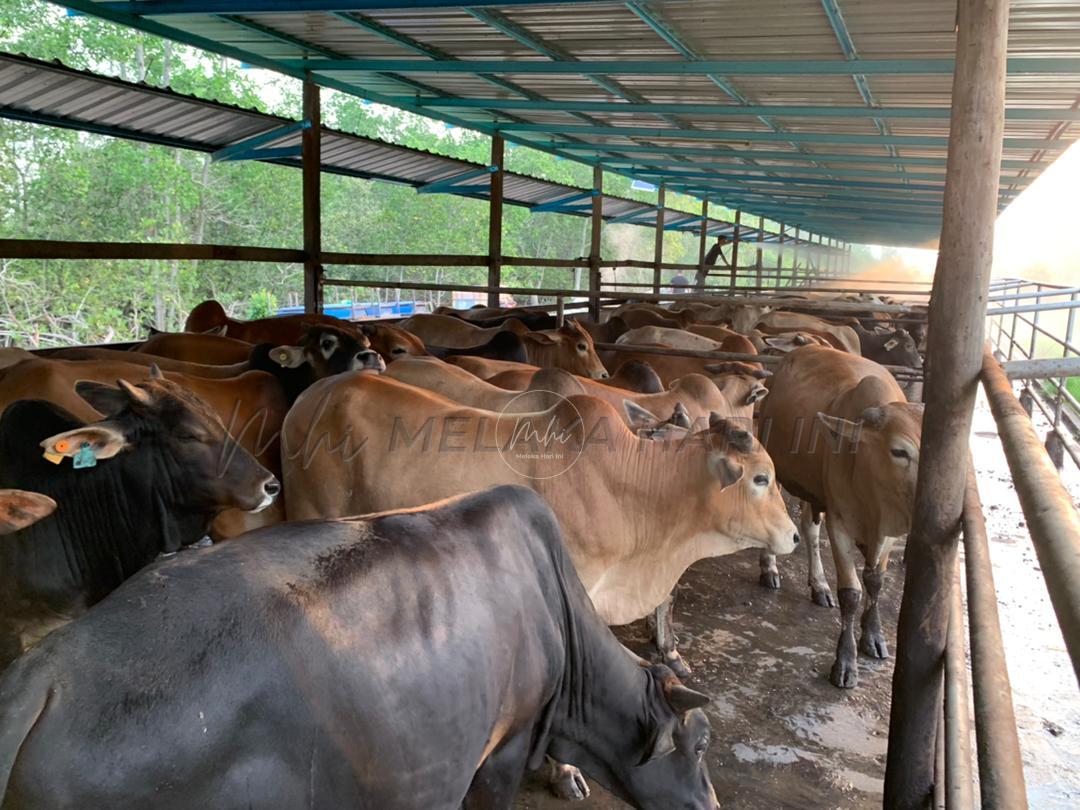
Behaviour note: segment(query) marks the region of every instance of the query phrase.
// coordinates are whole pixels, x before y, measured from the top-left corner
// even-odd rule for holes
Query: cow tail
[[[19,754],[27,738],[47,708],[52,691],[47,679],[32,677],[22,684],[14,683],[9,670],[6,682],[0,689],[0,806],[4,803],[13,769]],[[20,686],[24,688],[11,689]]]

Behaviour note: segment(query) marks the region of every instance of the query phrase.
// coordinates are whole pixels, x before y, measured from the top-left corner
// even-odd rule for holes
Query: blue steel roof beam
[[[858,59],[858,53],[839,7],[837,0],[821,0],[823,9],[846,60],[851,61]],[[867,77],[863,74],[853,74],[853,81],[861,97],[868,107],[879,107],[871,91]],[[882,118],[873,118],[875,125],[881,135],[886,136],[891,134],[891,130]],[[898,156],[895,146],[887,144],[886,149],[893,158]],[[899,172],[903,173],[903,167],[898,163],[897,168]]]
[[[685,192],[701,197],[729,194],[747,198],[757,198],[763,200],[783,201],[828,207],[834,205],[846,207],[853,206],[864,206],[873,207],[877,210],[889,210],[899,213],[903,212],[918,213],[940,213],[942,206],[941,201],[910,201],[902,203],[884,198],[842,194],[805,196],[789,193],[766,193],[758,189],[748,189],[744,187],[704,186],[693,184],[673,184],[673,188],[677,187]]]
[[[299,49],[331,59],[346,58],[346,54],[323,47],[273,28],[247,19],[237,15],[217,14],[217,18],[232,24],[240,26],[280,42],[291,45]],[[383,72],[378,75],[419,92],[433,95],[442,94],[437,88],[409,77],[390,72]],[[504,117],[524,123],[524,119],[509,113],[503,113]],[[500,83],[505,80],[498,79]]]
[[[654,10],[650,9],[646,2],[627,2],[626,7],[683,57],[692,61],[699,61],[699,55],[683,42],[679,35],[664,22]],[[749,106],[750,101],[734,88],[727,79],[711,73],[705,76],[726,94],[740,105]],[[760,114],[757,118],[774,132],[784,132],[783,128],[778,125],[770,118]],[[798,151],[805,151],[799,144],[790,144]],[[815,160],[814,165],[824,168]]]
[[[366,15],[346,12],[333,12],[333,16],[347,23],[364,29],[398,45],[435,60],[455,61],[456,57],[439,48],[428,45],[398,31]],[[515,93],[530,101],[543,102],[548,100],[544,97],[510,80],[488,73],[479,73],[478,77],[497,87]],[[578,119],[596,124],[599,120],[587,115],[574,113]],[[433,96],[447,96],[440,91],[434,90]],[[466,101],[455,96],[454,100]],[[489,113],[495,108],[488,108]]]
[[[343,10],[359,11],[401,8],[412,9],[433,8],[459,8],[462,4],[453,0],[365,0],[129,0],[125,2],[106,2],[99,4],[110,11],[149,16],[183,15],[222,12],[252,13],[295,12],[317,12]],[[524,6],[539,5],[562,5],[595,2],[610,2],[610,0],[475,0],[474,5]]]
[[[511,20],[499,11],[487,9],[467,8],[463,9],[476,19],[484,23],[510,38],[555,61],[563,61],[578,62],[578,58],[564,48],[551,43]],[[624,87],[618,82],[605,76],[588,76],[592,82],[614,96],[636,103],[648,103],[646,99],[636,92]],[[678,120],[666,114],[656,114],[660,119],[670,123]]]

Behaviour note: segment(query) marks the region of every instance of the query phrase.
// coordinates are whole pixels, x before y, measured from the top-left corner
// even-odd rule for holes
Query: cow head
[[[751,433],[749,420],[725,419],[714,413],[710,417],[709,429],[694,437],[705,440],[709,481],[703,494],[712,532],[734,541],[738,548],[763,547],[775,554],[789,554],[799,541],[796,528],[789,516],[781,495],[772,460],[763,447]],[[726,503],[722,508],[717,505],[722,492]]]
[[[859,499],[877,511],[881,534],[888,536],[900,536],[908,533],[914,504],[920,449],[923,405],[896,401],[885,405],[866,408],[856,421],[818,412],[817,418],[829,435],[834,453],[854,452],[852,480],[856,488],[865,492],[866,496]]]
[[[360,324],[360,330],[362,334],[368,341],[370,346],[388,363],[405,356],[425,356],[429,354],[422,340],[413,334],[402,329],[388,324],[365,322]]]
[[[379,353],[373,350],[367,337],[345,328],[322,324],[316,325],[306,325],[298,345],[276,347],[269,352],[271,360],[284,368],[298,368],[306,364],[310,366],[314,379],[320,379],[333,375],[361,369],[385,370],[385,363]]]
[[[884,365],[892,365],[918,369],[922,367],[922,358],[918,351],[917,343],[907,330],[902,328],[882,334],[877,334],[869,338],[875,344],[877,349],[874,353],[872,359]]]
[[[523,336],[530,358],[534,358],[534,353],[543,357],[546,361],[539,364],[559,367],[578,375],[594,379],[606,379],[610,376],[596,353],[594,343],[589,333],[572,319],[567,319],[562,327],[548,332],[528,332]]]
[[[41,494],[14,489],[0,489],[0,535],[9,534],[24,528],[51,514],[56,508],[57,504],[53,499]]]
[[[715,810],[719,807],[705,761],[711,737],[710,723],[702,708],[710,702],[708,697],[683,685],[668,666],[649,665],[642,660],[641,695],[634,698],[635,716],[626,717],[607,733],[598,732],[596,742],[568,746],[558,737],[553,742],[552,751],[560,760],[572,762],[630,805],[641,810],[669,810],[674,807],[692,810]]]
[[[151,367],[151,378],[137,385],[119,379],[116,386],[82,380],[76,383],[76,392],[106,419],[61,433],[40,442],[48,455],[75,458],[81,465],[92,466],[126,452],[146,452],[145,480],[152,480],[160,500],[174,509],[212,517],[229,507],[258,512],[269,506],[280,491],[280,482],[230,437],[220,419],[199,398],[178,385],[162,378],[156,366]]]

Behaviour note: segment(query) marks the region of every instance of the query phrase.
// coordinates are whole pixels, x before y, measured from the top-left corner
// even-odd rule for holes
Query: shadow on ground
[[[712,778],[722,808],[868,808],[881,806],[892,670],[892,662],[860,658],[860,682],[854,690],[838,690],[827,681],[839,630],[839,610],[817,607],[809,601],[806,559],[801,550],[779,562],[783,581],[781,591],[768,591],[758,585],[757,553],[753,551],[699,562],[684,575],[677,589],[676,626],[683,656],[695,673],[689,684],[713,697],[708,711],[714,738],[708,756]],[[514,805],[521,810],[613,810],[627,806],[590,781],[592,795],[586,802],[570,803],[553,798],[536,775],[529,779]],[[903,577],[901,546],[895,549],[881,600],[882,621],[892,652]],[[616,631],[626,645],[648,656],[647,631],[644,620]],[[822,549],[830,582],[835,582],[823,531]]]

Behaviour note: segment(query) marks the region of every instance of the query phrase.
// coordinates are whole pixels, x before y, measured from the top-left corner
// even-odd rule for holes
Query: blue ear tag
[[[88,442],[84,442],[79,450],[73,458],[73,468],[79,469],[95,467],[97,463],[97,459]]]

